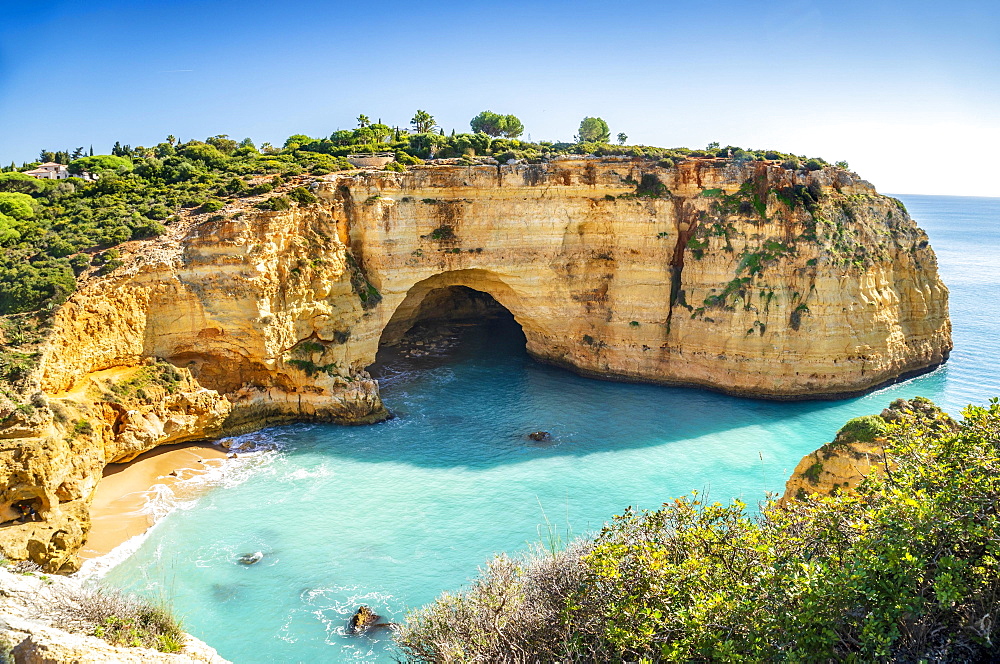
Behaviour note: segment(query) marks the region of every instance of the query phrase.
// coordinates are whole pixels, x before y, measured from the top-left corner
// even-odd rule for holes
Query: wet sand
[[[131,462],[108,465],[97,488],[91,508],[92,527],[86,543],[80,552],[81,558],[88,559],[102,556],[129,539],[146,531],[153,523],[152,516],[141,511],[153,486],[159,484],[170,486],[181,479],[188,479],[224,462],[228,453],[223,448],[207,443],[195,443],[162,446],[141,455]]]

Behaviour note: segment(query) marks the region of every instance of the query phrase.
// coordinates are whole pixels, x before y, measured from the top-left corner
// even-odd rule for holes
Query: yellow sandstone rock
[[[0,552],[68,569],[86,532],[85,509],[105,463],[128,459],[157,444],[215,437],[292,419],[366,424],[389,416],[367,371],[381,345],[396,343],[428,308],[445,307],[454,286],[489,293],[520,322],[533,357],[597,377],[706,387],[734,394],[779,399],[847,396],[943,362],[952,348],[946,293],[925,235],[896,200],[878,195],[871,185],[840,169],[792,172],[772,163],[693,159],[667,169],[642,159],[564,157],[542,164],[413,167],[409,172],[365,171],[332,175],[311,185],[320,202],[277,213],[246,207],[222,217],[186,217],[160,238],[123,247],[125,266],[85,284],[58,312],[30,390],[43,405],[31,417],[13,413],[0,422],[0,520],[10,521],[18,504],[35,503],[44,522],[8,525],[0,531]]]
[[[838,491],[848,491],[856,488],[863,478],[873,472],[883,473],[892,470],[894,464],[885,451],[887,423],[910,418],[918,418],[929,426],[945,431],[958,427],[953,419],[926,398],[917,397],[911,400],[897,399],[880,414],[854,418],[842,427],[833,441],[804,456],[786,483],[786,490],[778,503],[785,504],[792,500],[802,500],[814,495],[830,495]]]

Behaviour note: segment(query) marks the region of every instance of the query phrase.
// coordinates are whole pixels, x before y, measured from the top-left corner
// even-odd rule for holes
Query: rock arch
[[[421,318],[422,308],[440,294],[456,287],[464,287],[490,296],[511,314],[524,331],[530,353],[533,339],[537,342],[544,335],[543,322],[536,312],[531,311],[523,298],[497,272],[481,269],[464,269],[442,272],[414,283],[407,291],[381,330],[379,346],[391,345],[399,341],[414,324]]]

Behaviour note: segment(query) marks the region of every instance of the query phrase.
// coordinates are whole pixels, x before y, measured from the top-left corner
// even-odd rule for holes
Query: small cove
[[[956,350],[949,362],[934,372],[852,400],[784,403],[734,398],[702,390],[602,382],[534,362],[526,355],[517,326],[498,324],[481,333],[468,335],[447,357],[389,362],[382,384],[384,400],[398,418],[375,426],[292,425],[265,430],[240,439],[260,450],[239,460],[199,499],[183,501],[149,533],[137,550],[105,575],[113,585],[171,598],[189,630],[235,662],[392,661],[389,634],[345,637],[345,622],[361,602],[393,621],[447,589],[458,589],[493,552],[516,551],[547,537],[547,522],[565,537],[594,531],[628,505],[649,508],[692,490],[707,491],[716,501],[739,497],[753,505],[768,491],[779,492],[799,458],[828,440],[848,418],[879,411],[893,398],[926,395],[954,414],[964,405],[1000,395],[1000,376],[994,367],[1000,352],[1000,227],[1000,199],[902,196],[912,215],[930,234],[950,296]],[[237,565],[238,555],[259,550],[266,557],[251,567]],[[539,429],[551,432],[553,440],[535,444],[524,436]]]

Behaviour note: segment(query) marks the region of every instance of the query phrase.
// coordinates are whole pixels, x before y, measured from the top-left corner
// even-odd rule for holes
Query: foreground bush
[[[749,517],[742,502],[706,504],[696,496],[679,499],[655,512],[628,510],[604,528],[593,543],[579,544],[555,556],[494,560],[465,593],[445,596],[410,616],[396,638],[405,655],[421,661],[649,660],[662,661],[997,661],[1000,651],[994,616],[1000,593],[1000,406],[994,399],[988,407],[967,407],[957,428],[941,413],[906,411],[883,432],[890,472],[868,476],[854,493],[791,502],[787,509],[768,501],[757,516]]]
[[[46,615],[51,619],[54,626],[72,632],[84,633],[99,637],[114,645],[151,648],[165,652],[179,652],[183,646],[183,633],[181,625],[168,609],[147,599],[106,588],[65,588],[57,594],[60,601],[53,606],[47,607]]]

